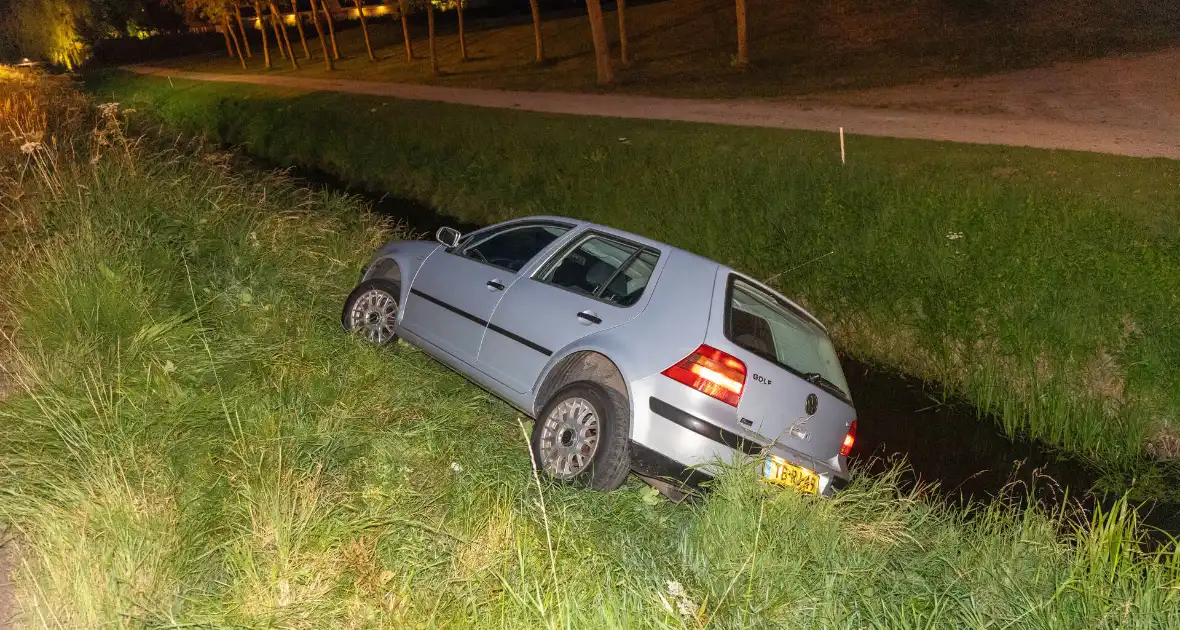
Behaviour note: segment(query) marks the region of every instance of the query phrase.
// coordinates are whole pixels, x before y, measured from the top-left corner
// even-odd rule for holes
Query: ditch
[[[1119,469],[1109,469],[1060,453],[1034,440],[1011,440],[1001,432],[999,421],[965,401],[944,397],[941,390],[919,379],[846,357],[843,366],[858,412],[858,437],[850,459],[862,470],[881,473],[903,458],[907,464],[903,482],[908,489],[921,486],[941,500],[958,506],[987,505],[1001,500],[1023,510],[1032,500],[1047,510],[1063,510],[1076,520],[1089,519],[1096,509],[1108,510],[1131,484],[1135,474]],[[307,169],[289,169],[291,175],[312,185],[352,194],[368,201],[376,214],[400,221],[414,233],[431,234],[444,224],[466,232],[483,226],[460,222],[420,203],[353,187],[331,175]],[[1180,536],[1180,499],[1137,498],[1132,492],[1131,500],[1147,533],[1149,547],[1155,548]],[[1137,468],[1171,491],[1180,486],[1180,466],[1145,462]]]

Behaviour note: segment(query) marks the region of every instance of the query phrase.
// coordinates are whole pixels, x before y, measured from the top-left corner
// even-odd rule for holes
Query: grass
[[[636,481],[608,495],[534,479],[518,414],[409,347],[377,350],[338,331],[338,307],[370,247],[402,232],[376,219],[354,198],[303,189],[281,176],[237,176],[220,153],[127,140],[109,108],[95,132],[35,153],[45,168],[6,170],[4,203],[27,220],[5,235],[0,265],[11,274],[3,299],[20,387],[0,404],[0,520],[19,535],[21,560],[16,580],[23,624],[29,627],[523,628],[1160,628],[1180,625],[1180,553],[1174,545],[1150,554],[1139,545],[1144,532],[1124,505],[1088,520],[1030,510],[1018,515],[999,504],[969,514],[897,489],[897,474],[860,476],[835,501],[773,491],[742,461],[720,476],[707,499],[683,507],[656,500]],[[18,151],[6,136],[0,154]]]
[[[953,76],[967,76],[1149,50],[1180,43],[1180,14],[1159,0],[920,0],[837,0],[825,2],[748,2],[752,68],[742,72],[732,66],[737,47],[733,0],[667,0],[629,6],[627,13],[631,67],[618,67],[617,20],[613,11],[605,15],[618,77],[615,90],[662,95],[705,97],[769,97],[909,83]],[[332,76],[360,79],[433,83],[465,87],[579,91],[596,89],[588,22],[584,12],[565,10],[542,22],[548,63],[535,65],[531,17],[479,20],[469,15],[467,27],[468,62],[461,62],[454,13],[441,13],[438,46],[442,76],[431,76],[423,14],[412,17],[416,61],[406,62],[399,23],[382,18],[369,21],[378,62],[369,62],[357,23],[337,34],[343,58]],[[222,53],[165,62],[177,68],[238,73],[241,67]],[[296,72],[282,59],[275,60],[273,73],[316,77],[325,75],[318,44],[312,40],[313,57]],[[259,38],[247,72],[263,72]]]
[[[173,129],[241,147],[266,160],[324,171],[352,184],[425,203],[458,219],[482,224],[529,214],[562,214],[586,218],[657,238],[770,279],[786,294],[800,299],[828,323],[844,352],[934,381],[1000,414],[1009,434],[1025,434],[1108,463],[1131,461],[1143,453],[1175,454],[1180,402],[1180,331],[1172,314],[1180,310],[1180,297],[1166,289],[1180,282],[1180,163],[1089,154],[859,137],[849,139],[850,163],[840,166],[836,139],[829,134],[532,114],[355,96],[112,75],[93,84],[94,91],[140,108]]]

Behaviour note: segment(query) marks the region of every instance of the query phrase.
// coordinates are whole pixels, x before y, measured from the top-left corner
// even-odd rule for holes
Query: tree
[[[382,0],[382,4],[386,7],[392,20],[396,21],[400,20],[402,25],[403,38],[407,51],[407,60],[412,60],[412,51],[408,33],[408,28],[405,17],[405,9],[404,4],[393,0]]]
[[[461,60],[465,62],[468,61],[468,57],[465,44],[464,21],[464,5],[466,0],[455,0],[455,6],[457,11],[458,23],[458,32]]]
[[[94,40],[107,38],[115,34],[121,35],[148,34],[155,30],[171,30],[183,26],[182,3],[171,0],[83,0],[89,7],[89,16],[84,33]],[[51,0],[45,3],[57,8],[63,6],[63,0]],[[212,20],[211,25],[220,26],[221,20]],[[188,14],[208,18],[197,13]]]
[[[613,78],[608,44],[600,0],[586,0],[596,61],[597,84],[602,85],[609,84]]]
[[[310,59],[311,57],[303,27],[302,19],[297,7],[296,0],[291,0],[291,4],[298,32],[305,55],[305,59]]]
[[[238,58],[243,69],[247,68],[242,47],[232,26],[231,17],[232,13],[231,6],[227,0],[178,0],[170,6],[181,11],[188,16],[202,19],[215,26],[220,26],[226,41],[229,55]]]
[[[336,41],[332,17],[326,5],[326,0],[319,0],[321,9],[328,27],[332,48],[332,56],[333,60],[339,60],[340,58]],[[316,0],[312,0],[313,8],[313,12]]]
[[[311,18],[317,34],[317,38],[321,45],[325,62],[325,69],[330,72],[334,69],[333,58],[328,49],[323,30],[320,25],[319,15],[316,9],[315,0],[312,0],[312,13]]]
[[[458,16],[460,56],[462,61],[468,61],[465,43],[464,24],[464,11],[463,7],[465,0],[424,0],[427,9],[430,52],[432,70],[435,75],[439,74],[436,50],[437,43],[434,22],[434,14],[435,10],[445,11],[455,9]]]
[[[286,52],[283,45],[282,36],[280,32],[278,23],[274,16],[275,12],[272,8],[268,16],[270,24],[272,28],[276,42],[276,45],[280,53],[280,57],[286,59]],[[260,13],[260,23],[263,19]]]
[[[439,75],[439,70],[436,52],[435,24],[434,15],[434,4],[433,0],[426,0],[428,24],[429,55],[430,59],[432,74]]]
[[[241,45],[238,40],[237,34],[234,30],[231,22],[229,18],[228,11],[222,15],[222,26],[228,38],[232,38],[233,46],[236,51],[236,55],[240,61],[243,70],[247,70],[247,66]]]
[[[736,65],[740,68],[746,68],[749,64],[748,41],[746,4],[745,0],[735,0],[736,4],[737,48]]]
[[[260,0],[254,0],[254,6],[258,22],[259,29],[261,33],[264,56],[264,64],[266,69],[272,69],[272,64],[269,52],[269,47],[266,26],[260,4]]]
[[[87,56],[86,40],[83,34],[93,19],[89,5],[81,0],[67,0],[54,4],[41,0],[16,0],[6,4],[0,11],[0,54],[13,58],[27,57],[46,60],[71,70],[77,67]]]
[[[230,38],[228,29],[221,28],[227,49],[227,55],[231,58],[235,57],[235,52],[232,44]]]
[[[532,15],[534,36],[535,40],[535,62],[539,64],[544,61],[544,56],[543,43],[541,29],[541,17],[539,5],[539,0],[529,0]]]
[[[276,32],[276,39],[281,31],[282,39],[279,44],[281,49],[284,43],[286,47],[287,58],[291,61],[293,69],[298,69],[299,66],[292,49],[285,24],[282,24],[282,17],[274,0],[268,0],[271,11],[271,16]]]
[[[248,40],[247,34],[245,30],[243,21],[241,16],[240,5],[234,0],[234,11],[237,24],[242,37],[242,41],[244,45],[246,55],[248,58],[252,58],[252,54]]]
[[[406,50],[406,61],[413,61],[413,54],[412,45],[408,29],[408,13],[407,0],[399,0],[400,14],[400,18]]]
[[[354,4],[357,10],[369,58],[372,62],[376,60],[372,50],[371,43],[367,27],[366,19],[363,11],[363,7],[360,0],[354,0]]]
[[[617,11],[619,35],[620,53],[620,61],[623,66],[629,65],[630,61],[628,53],[628,47],[625,18],[626,0],[617,0]]]
[[[189,10],[185,0],[0,0],[0,58],[36,58],[73,70],[89,56],[90,44],[100,39],[130,35],[141,36],[163,30],[179,29],[184,26],[183,12],[193,16],[199,15]],[[211,24],[220,28],[221,19],[212,19]]]

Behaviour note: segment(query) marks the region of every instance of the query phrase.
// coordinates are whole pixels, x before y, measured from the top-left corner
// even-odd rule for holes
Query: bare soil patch
[[[1043,121],[1127,130],[1127,134],[1145,138],[1156,137],[1168,143],[1180,135],[1180,46],[1144,55],[1127,55],[1081,62],[1059,63],[1044,67],[970,78],[947,78],[927,83],[844,92],[829,92],[799,98],[801,102],[817,104],[948,115],[981,116],[1033,122]]]

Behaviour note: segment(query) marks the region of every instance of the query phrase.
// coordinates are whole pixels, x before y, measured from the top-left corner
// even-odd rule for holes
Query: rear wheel
[[[618,392],[587,381],[571,384],[558,391],[543,408],[534,425],[531,442],[534,462],[538,469],[561,481],[587,485],[597,490],[607,491],[616,489],[624,482],[629,471],[629,414],[625,399]]]
[[[341,318],[342,325],[346,331],[354,332],[375,345],[386,345],[396,341],[395,327],[399,306],[400,284],[386,279],[378,278],[360,283],[350,294],[345,302]]]

